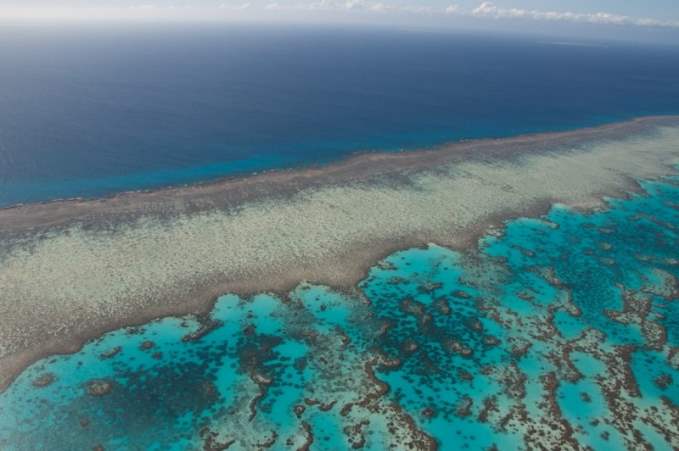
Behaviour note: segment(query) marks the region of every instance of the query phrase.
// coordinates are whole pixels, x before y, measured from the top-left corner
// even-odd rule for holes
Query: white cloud
[[[0,19],[52,19],[107,20],[112,18],[150,20],[174,20],[178,21],[191,19],[206,20],[267,20],[273,17],[278,20],[327,21],[373,20],[415,24],[433,23],[437,26],[459,24],[474,17],[480,20],[501,20],[508,19],[550,22],[563,22],[679,29],[679,21],[671,21],[622,15],[606,12],[579,13],[567,11],[553,11],[507,7],[500,7],[489,1],[478,0],[477,6],[465,8],[458,4],[459,0],[452,0],[448,5],[430,6],[415,0],[216,0],[212,7],[206,4],[194,6],[183,0],[164,3],[159,0],[139,0],[135,7],[130,6],[135,0],[116,1],[112,0],[102,0],[95,5],[91,3],[69,4],[77,0],[64,0],[60,5],[43,3],[49,0],[22,1],[19,5],[0,5]],[[0,0],[0,4],[7,0]]]
[[[664,27],[679,28],[679,22],[662,21],[654,19],[633,17],[604,12],[584,13],[578,13],[566,11],[549,11],[515,8],[502,8],[489,1],[482,2],[476,8],[464,10],[459,4],[452,3],[445,7],[422,6],[415,3],[408,3],[386,2],[366,0],[315,0],[307,3],[294,3],[283,5],[276,3],[268,5],[266,9],[274,9],[271,5],[275,5],[275,9],[283,9],[290,11],[337,11],[395,13],[408,14],[471,17],[491,19],[526,19],[540,21],[557,21],[583,23],[617,25],[627,25],[645,27]]]
[[[283,5],[275,2],[276,9],[290,11],[340,12],[344,11],[348,12],[405,13],[424,14],[433,15],[445,13],[445,9],[413,4],[375,1],[363,0],[317,0],[307,3],[291,3]],[[452,12],[452,5],[448,7]]]
[[[372,5],[370,9],[373,11],[378,12],[383,12],[388,10],[387,6],[382,3],[377,3],[373,5]]]
[[[447,6],[445,10],[445,13],[448,14],[456,14],[461,12],[461,9],[459,5],[455,4],[450,4],[452,5]]]
[[[587,13],[577,13],[565,11],[547,11],[512,8],[503,8],[497,7],[494,3],[485,1],[476,8],[472,10],[471,15],[477,17],[483,18],[504,19],[526,19],[542,21],[558,21],[613,25],[627,25],[649,27],[666,27],[679,28],[679,22],[672,22],[646,18],[639,18],[603,12]]]
[[[130,6],[130,9],[143,10],[152,10],[156,8],[156,6],[152,4],[136,4],[138,5],[134,5]]]
[[[242,11],[250,8],[251,7],[251,3],[247,3],[237,4],[236,5],[227,3],[224,3],[220,5],[221,10],[222,9],[233,10],[238,11]]]

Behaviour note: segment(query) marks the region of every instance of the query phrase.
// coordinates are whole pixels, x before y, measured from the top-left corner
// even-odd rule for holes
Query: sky
[[[0,22],[53,21],[94,22],[98,21],[173,22],[207,21],[242,22],[284,22],[322,24],[329,23],[409,27],[457,30],[470,29],[493,31],[509,31],[542,33],[584,38],[604,38],[662,42],[679,45],[679,1],[675,0],[385,0],[0,0]]]

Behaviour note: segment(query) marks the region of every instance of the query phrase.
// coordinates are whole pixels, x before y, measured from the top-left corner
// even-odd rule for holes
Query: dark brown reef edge
[[[327,166],[275,171],[239,178],[231,178],[209,183],[141,192],[123,193],[110,198],[87,200],[76,199],[18,206],[0,210],[0,251],[16,239],[65,229],[74,224],[95,228],[133,222],[139,218],[149,216],[170,220],[174,217],[217,209],[228,209],[263,198],[284,199],[303,190],[320,187],[365,184],[405,184],[404,174],[434,171],[441,165],[465,161],[489,162],[507,160],[541,151],[548,147],[551,153],[560,149],[569,150],[585,143],[610,140],[643,133],[651,133],[659,126],[679,126],[679,116],[643,117],[615,124],[566,132],[526,135],[512,138],[466,141],[443,145],[434,149],[395,153],[363,153]],[[233,279],[211,280],[200,286],[192,287],[186,297],[161,306],[155,306],[135,313],[134,320],[110,321],[105,327],[99,326],[73,331],[59,340],[39,343],[20,352],[0,358],[0,391],[4,390],[19,373],[30,364],[46,356],[76,352],[88,340],[118,328],[143,324],[160,317],[195,313],[199,315],[209,312],[218,296],[226,292],[248,295],[264,291],[284,296],[302,280],[310,280],[351,291],[375,262],[397,250],[425,245],[430,242],[425,235],[392,237],[369,247],[356,245],[333,257],[333,266],[342,265],[347,269],[340,275],[329,274],[319,275],[319,268],[325,267],[324,262],[303,263],[282,273]],[[497,212],[481,219],[453,243],[439,243],[464,249],[472,244],[492,226],[501,225],[504,220],[520,216],[536,216],[544,214],[556,199],[545,198],[519,209]],[[629,185],[615,192],[600,193],[613,196],[624,196],[627,192],[639,190],[634,180],[630,178]]]

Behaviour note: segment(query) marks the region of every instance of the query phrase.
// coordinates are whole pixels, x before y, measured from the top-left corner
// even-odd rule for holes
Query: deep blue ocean
[[[303,282],[287,294],[221,295],[208,315],[161,318],[136,327],[122,327],[90,341],[74,354],[48,356],[27,367],[0,395],[0,450],[233,450],[536,449],[679,450],[679,176],[655,180],[639,180],[640,192],[621,199],[605,199],[607,208],[587,213],[556,204],[541,218],[515,218],[462,252],[437,246],[403,249],[374,264],[353,291]],[[17,27],[0,29],[0,206],[74,196],[97,196],[269,169],[328,162],[357,151],[414,148],[464,138],[495,137],[600,124],[641,115],[679,113],[679,49],[615,44],[564,45],[544,39],[383,31],[252,28],[248,29],[138,28],[61,30]]]
[[[644,115],[679,113],[679,49],[606,43],[567,45],[540,38],[345,29],[250,27],[209,28],[171,27],[66,29],[20,26],[0,29],[0,206],[74,196],[92,197],[124,191],[187,183],[229,175],[331,161],[364,150],[415,148],[463,138],[498,137],[530,132],[569,129]]]

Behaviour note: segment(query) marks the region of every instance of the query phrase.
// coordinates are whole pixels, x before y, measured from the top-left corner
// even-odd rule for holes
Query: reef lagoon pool
[[[28,367],[0,396],[0,448],[8,450],[139,449],[433,449],[489,449],[572,448],[673,450],[679,445],[679,177],[640,182],[643,192],[621,199],[606,199],[607,208],[587,213],[556,204],[545,217],[515,219],[479,240],[477,248],[461,253],[433,244],[394,253],[375,265],[354,290],[337,291],[325,286],[303,282],[287,295],[263,293],[246,298],[224,293],[207,316],[166,317],[141,326],[118,329],[86,344],[79,352],[45,358]]]

